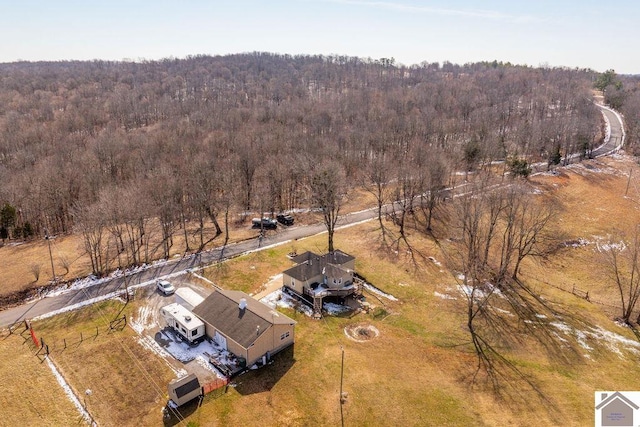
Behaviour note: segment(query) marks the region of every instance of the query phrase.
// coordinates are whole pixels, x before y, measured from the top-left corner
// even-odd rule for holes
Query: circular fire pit
[[[364,342],[369,341],[378,337],[379,335],[379,330],[372,325],[368,324],[347,325],[344,329],[345,334],[348,338],[357,342]]]

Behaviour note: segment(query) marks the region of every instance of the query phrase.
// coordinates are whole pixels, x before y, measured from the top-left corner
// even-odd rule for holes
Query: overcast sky
[[[424,61],[461,63],[495,59],[519,64],[586,67],[601,71],[612,68],[619,73],[640,74],[640,1],[636,0],[447,0],[420,1],[416,0],[234,0],[230,1],[202,0],[138,0],[80,1],[58,0],[41,1],[21,0],[0,0],[0,62],[75,59],[156,59],[201,54],[221,54],[260,51],[295,54],[336,54],[374,58],[393,57],[399,62],[409,66]]]

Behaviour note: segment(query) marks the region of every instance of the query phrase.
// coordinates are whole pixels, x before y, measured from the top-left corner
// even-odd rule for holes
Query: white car
[[[175,291],[175,287],[169,282],[165,280],[158,280],[157,283],[157,289],[165,295],[170,295],[174,293]]]

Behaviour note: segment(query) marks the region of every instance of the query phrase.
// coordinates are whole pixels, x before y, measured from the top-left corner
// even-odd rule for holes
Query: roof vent
[[[243,310],[246,309],[247,305],[247,302],[245,298],[241,298],[239,302],[239,309]]]
[[[185,315],[184,317],[185,321],[189,322],[192,319],[190,315]]]

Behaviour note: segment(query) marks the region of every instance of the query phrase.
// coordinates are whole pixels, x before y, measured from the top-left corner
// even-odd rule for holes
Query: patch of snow
[[[89,305],[116,297],[120,295],[125,293],[125,290],[120,290],[118,291],[99,296],[95,298],[90,299],[68,306],[35,317],[31,319],[32,321],[41,320],[52,317],[57,315],[76,310]]]
[[[291,242],[291,240],[286,240],[286,241],[274,243],[274,244],[263,246],[258,247],[258,248],[246,251],[239,255],[239,256],[243,256],[256,252],[268,249],[274,248],[280,246],[284,244],[287,244]]]
[[[394,296],[390,294],[386,293],[379,289],[365,282],[363,286],[366,289],[370,292],[388,299],[392,301],[398,301],[398,299]]]
[[[144,305],[138,309],[137,318],[130,318],[130,325],[138,334],[142,334],[145,329],[151,329],[157,326],[156,320],[154,314],[154,310],[152,307]]]
[[[80,401],[64,378],[49,357],[46,357],[45,359],[50,369],[66,395],[76,408],[84,420],[92,425],[95,425],[90,414],[86,410]]]
[[[564,246],[567,247],[577,248],[588,245],[594,243],[590,241],[583,238],[578,238],[577,240],[573,240],[565,242],[564,241]]]
[[[277,289],[264,297],[259,301],[273,308],[280,307],[287,308],[299,311],[306,315],[310,317],[313,315],[313,311],[310,307],[284,292],[283,293],[281,289]]]
[[[547,317],[546,315],[542,314],[536,314],[535,317],[542,319],[546,319]]]
[[[502,309],[498,307],[492,307],[493,310],[510,316],[514,316],[513,315],[510,311],[503,309]]]
[[[187,375],[186,370],[177,368],[172,365],[168,360],[170,354],[161,347],[155,340],[148,336],[140,336],[138,339],[138,343],[148,350],[152,351],[154,353],[164,360],[168,367],[173,371],[177,378],[181,378]]]
[[[431,256],[427,258],[434,263],[436,265],[440,267],[442,266],[442,263],[435,259],[435,258]]]
[[[433,295],[446,300],[457,300],[457,298],[452,296],[448,294],[438,293],[440,292],[435,291]]]
[[[40,320],[55,316],[64,313],[76,310],[89,305],[106,300],[116,298],[126,293],[126,289],[119,289],[119,290],[93,298],[68,306],[32,318],[32,320]],[[128,286],[129,290],[141,288],[150,285],[155,284],[157,277],[151,280],[137,284]],[[187,272],[185,271],[179,271],[174,273],[162,276],[163,279],[169,279],[181,276]]]
[[[323,308],[328,314],[333,315],[338,315],[352,311],[350,307],[338,304],[332,303],[323,303]]]
[[[571,333],[573,329],[569,326],[566,324],[562,322],[550,322],[550,324],[560,330],[566,334],[570,334]]]
[[[191,274],[195,277],[207,282],[215,286],[217,285],[214,282],[207,278],[199,274],[194,271],[191,271]]]
[[[635,354],[640,354],[640,344],[638,341],[632,340],[613,332],[606,330],[599,326],[592,328],[589,334],[599,342],[605,342],[608,348],[620,355],[619,346],[622,346]]]
[[[614,243],[609,241],[605,243],[600,243],[598,240],[596,243],[596,247],[599,252],[608,252],[612,251],[621,252],[625,250],[626,249],[626,245],[624,241],[621,241],[617,243]]]
[[[458,290],[464,295],[468,298],[472,298],[472,294],[474,299],[482,299],[487,298],[494,294],[497,295],[501,295],[500,291],[490,283],[486,283],[482,286],[478,286],[464,285],[465,284],[458,285]]]
[[[593,351],[593,347],[587,343],[587,339],[591,339],[606,346],[608,350],[623,358],[622,348],[637,355],[640,354],[640,343],[613,332],[607,330],[599,326],[589,328],[588,330],[577,330],[562,322],[550,322],[551,325],[561,330],[566,335],[573,335],[580,346],[587,351]]]
[[[337,230],[345,229],[348,228],[366,223],[371,221],[375,219],[376,218],[371,218],[363,220],[349,224],[344,225],[334,228]]]
[[[577,330],[575,331],[576,337],[576,339],[579,345],[583,348],[588,351],[592,351],[593,349],[592,347],[588,345],[586,341],[587,337],[587,333],[586,335],[583,331]]]

